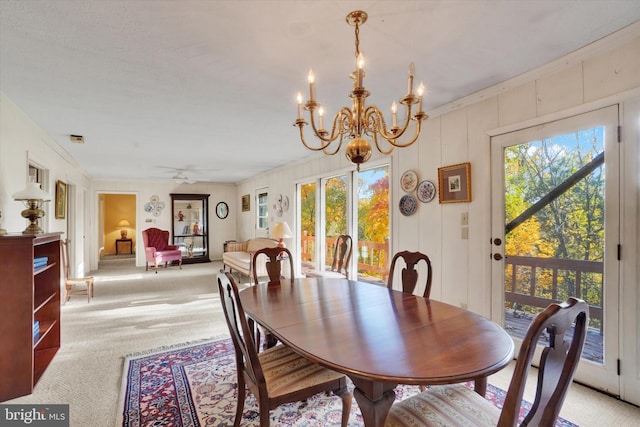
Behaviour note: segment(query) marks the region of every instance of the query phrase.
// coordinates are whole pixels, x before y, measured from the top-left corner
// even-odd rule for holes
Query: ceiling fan
[[[188,177],[184,174],[184,170],[178,169],[176,169],[176,174],[170,178],[177,184],[182,184],[186,183],[187,184],[191,184],[196,183],[196,181]]]
[[[172,175],[170,179],[172,180],[177,184],[191,184],[195,183],[199,181],[206,181],[205,177],[193,179],[193,175],[202,175],[202,171],[213,171],[217,169],[210,169],[191,167],[186,167],[178,168],[166,166],[155,166],[157,168],[162,169],[167,173],[171,173]]]

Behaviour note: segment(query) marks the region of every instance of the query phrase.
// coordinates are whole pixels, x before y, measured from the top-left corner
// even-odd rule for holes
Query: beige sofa
[[[224,271],[228,266],[230,272],[237,271],[252,278],[252,261],[253,253],[258,250],[267,247],[277,247],[278,241],[267,238],[255,238],[242,242],[227,242],[225,250],[223,254],[223,265]],[[258,267],[257,276],[263,276],[267,275],[264,265]]]

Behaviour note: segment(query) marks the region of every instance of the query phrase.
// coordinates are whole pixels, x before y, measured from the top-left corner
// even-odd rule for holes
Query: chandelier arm
[[[411,112],[411,105],[407,105],[407,113],[405,121],[401,128],[395,126],[396,132],[391,132],[387,129],[383,114],[377,107],[371,106],[367,108],[367,120],[372,120],[368,117],[374,113],[377,119],[374,122],[380,123],[373,130],[379,133],[384,139],[388,141],[393,145],[399,147],[402,145],[398,145],[394,142],[403,135],[407,129],[410,122]],[[371,109],[373,111],[368,111]]]
[[[389,143],[395,147],[402,148],[408,147],[409,146],[416,142],[421,133],[421,121],[417,119],[417,123],[416,130],[415,134],[411,140],[405,143],[401,143],[393,142],[397,140],[388,140]]]
[[[392,153],[395,147],[395,144],[391,143],[391,141],[389,140],[385,140],[391,144],[389,150],[385,151],[381,146],[378,140],[377,134],[379,134],[377,132],[373,134],[373,139],[377,149],[380,153],[384,155],[388,155]]]
[[[326,155],[330,155],[330,156],[334,155],[339,152],[340,149],[343,143],[343,139],[344,135],[341,135],[341,137],[338,144],[337,145],[336,149],[333,151],[329,151],[327,146],[326,150],[325,148],[323,151]]]
[[[332,141],[328,141],[327,143],[322,145],[319,147],[313,147],[307,144],[306,139],[305,141],[303,129],[304,124],[300,124],[299,126],[298,124],[300,131],[300,137],[301,141],[306,148],[313,151],[320,151],[324,150],[330,145]]]
[[[310,110],[311,124],[315,136],[327,144],[323,146],[323,150],[340,136],[344,133],[343,126],[344,128],[344,121],[349,119],[351,116],[351,111],[347,107],[343,107],[334,117],[332,121],[332,128],[330,133],[323,129],[316,129],[313,110]]]

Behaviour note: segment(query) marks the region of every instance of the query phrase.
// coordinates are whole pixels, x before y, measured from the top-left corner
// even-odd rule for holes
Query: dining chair
[[[277,247],[268,247],[257,250],[253,253],[252,260],[252,267],[253,283],[255,284],[259,283],[257,272],[258,268],[256,268],[258,262],[265,262],[265,269],[268,275],[269,283],[278,283],[282,277],[282,262],[288,262],[290,273],[289,278],[294,279],[294,272],[293,259],[290,252],[287,248]]]
[[[88,303],[94,295],[94,278],[90,276],[79,278],[75,278],[71,277],[68,244],[69,244],[68,239],[61,240],[62,260],[62,269],[64,276],[65,288],[64,303],[68,302],[73,293],[83,293],[86,291]],[[84,285],[87,287],[83,289],[74,289],[74,285]]]
[[[217,276],[219,293],[225,317],[235,349],[236,356],[238,395],[234,426],[239,426],[242,418],[247,386],[254,395],[259,406],[260,427],[270,426],[270,410],[286,403],[302,401],[318,393],[332,392],[342,399],[342,413],[341,426],[347,427],[352,401],[352,394],[348,389],[345,375],[325,368],[301,356],[285,345],[279,345],[258,353],[253,340],[247,338],[253,335],[240,299],[237,285],[231,274],[221,271]]]
[[[413,294],[416,289],[418,282],[418,273],[416,267],[420,261],[424,261],[426,264],[427,272],[424,286],[423,297],[429,298],[432,284],[432,271],[431,262],[428,256],[420,252],[400,251],[394,255],[392,260],[387,283],[389,289],[393,289],[393,285],[394,273],[397,261],[401,259],[405,262],[406,266],[401,270],[402,289],[403,292]]]
[[[486,426],[511,427],[517,425],[526,381],[539,338],[542,334],[549,334],[541,354],[535,399],[530,410],[520,425],[525,425],[549,427],[554,426],[581,356],[587,330],[589,308],[584,301],[572,297],[560,304],[552,304],[536,316],[529,327],[521,345],[511,381],[502,410],[463,384],[457,384],[431,387],[426,391],[393,405],[385,421],[385,427],[412,426]]]
[[[281,247],[268,247],[260,249],[253,253],[252,260],[252,266],[253,284],[258,285],[258,278],[257,271],[262,270],[267,271],[269,284],[279,284],[282,277],[282,262],[288,262],[290,273],[290,279],[294,278],[293,258],[289,250]],[[259,349],[262,336],[264,334],[264,348],[269,348],[274,346],[277,342],[277,340],[270,331],[255,323],[255,336],[256,348]],[[265,269],[256,268],[258,261],[265,262]],[[249,325],[254,326],[252,320]]]
[[[352,240],[351,235],[339,235],[336,239],[332,264],[330,270],[314,270],[304,273],[307,277],[330,278],[341,278],[348,277],[350,264],[352,255]]]

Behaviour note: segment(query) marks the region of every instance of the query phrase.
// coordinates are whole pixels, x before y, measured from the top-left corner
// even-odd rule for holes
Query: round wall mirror
[[[216,206],[216,213],[219,219],[225,219],[228,215],[229,211],[228,206],[225,202],[219,202]]]

